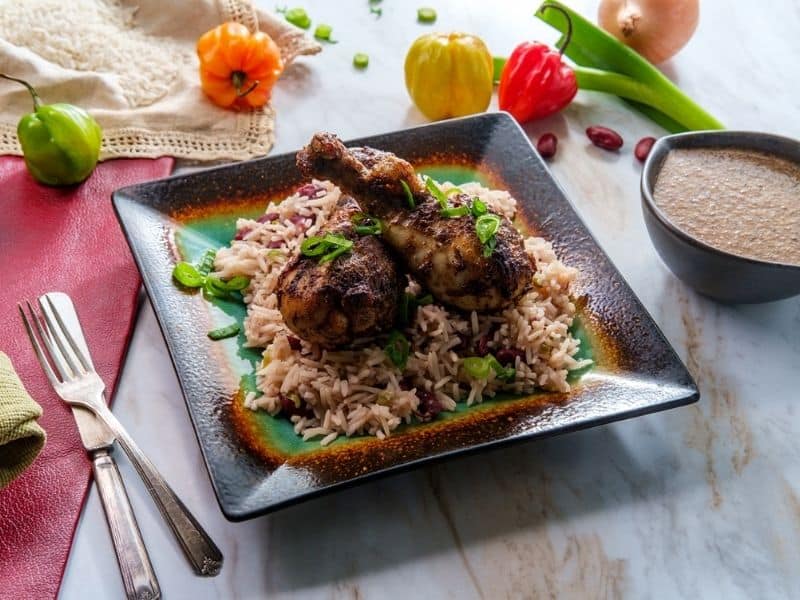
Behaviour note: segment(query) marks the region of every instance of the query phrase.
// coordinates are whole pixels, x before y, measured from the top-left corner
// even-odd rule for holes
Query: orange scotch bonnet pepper
[[[197,42],[197,52],[200,62],[200,73],[202,89],[211,101],[220,107],[245,109],[263,106],[268,102],[272,88],[283,70],[283,64],[278,47],[269,35],[263,32],[252,33],[243,25],[232,22],[227,22],[203,34]]]

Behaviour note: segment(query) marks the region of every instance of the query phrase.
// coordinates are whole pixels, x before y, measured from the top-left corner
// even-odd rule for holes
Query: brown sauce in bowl
[[[698,148],[672,150],[667,156],[657,177],[653,194],[655,203],[678,228],[712,247],[744,257],[787,264],[800,264],[800,165],[787,159],[756,151],[736,149]]]

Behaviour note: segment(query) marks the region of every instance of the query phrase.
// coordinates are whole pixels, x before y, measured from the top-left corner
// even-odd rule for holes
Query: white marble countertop
[[[796,598],[800,596],[800,425],[796,404],[800,397],[800,298],[759,306],[723,306],[696,295],[672,276],[654,252],[641,217],[638,186],[640,167],[631,154],[635,140],[661,131],[611,98],[583,91],[564,113],[527,128],[532,137],[551,129],[561,141],[552,170],[599,241],[657,321],[700,384],[702,398],[697,405],[440,464],[324,497],[246,523],[227,523],[218,508],[161,334],[149,304],[144,302],[115,404],[115,412],[220,545],[227,559],[220,575],[212,580],[194,577],[123,453],[117,454],[165,598],[727,598]],[[415,37],[432,29],[415,23],[417,5],[384,0],[381,20],[369,15],[367,0],[302,2],[316,22],[330,22],[340,43],[291,67],[276,89],[277,153],[297,149],[319,128],[350,138],[392,130],[423,122],[406,95],[401,72],[405,51]],[[800,9],[797,0],[750,2],[703,0],[700,26],[691,43],[664,69],[679,85],[730,128],[765,130],[800,138],[800,87],[796,62],[800,56]],[[537,2],[436,0],[437,30],[464,30],[482,35],[495,54],[506,54],[522,39],[555,40],[555,32],[532,17]],[[63,599],[122,597],[122,586],[98,497],[93,488],[81,520],[62,589]],[[627,144],[618,156],[589,146],[582,130],[597,122],[621,131]],[[350,66],[355,51],[370,53],[370,68],[360,73]],[[597,1],[571,3],[594,18]]]

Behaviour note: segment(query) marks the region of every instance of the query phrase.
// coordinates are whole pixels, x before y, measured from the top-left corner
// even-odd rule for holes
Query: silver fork
[[[196,573],[200,575],[211,576],[218,574],[224,560],[221,552],[192,514],[181,501],[103,401],[105,385],[76,343],[52,302],[46,296],[47,311],[40,299],[40,308],[44,318],[44,324],[29,302],[25,302],[29,315],[18,305],[26,330],[42,368],[56,392],[65,402],[91,410],[114,434],[144,482],[149,492],[177,539]]]

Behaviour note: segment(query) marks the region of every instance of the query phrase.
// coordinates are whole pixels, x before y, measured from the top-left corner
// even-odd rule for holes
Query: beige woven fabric
[[[27,393],[6,355],[0,351],[0,489],[5,487],[31,464],[43,447],[46,439],[45,432],[36,421],[42,414],[42,409]]]
[[[298,29],[278,17],[256,10],[250,0],[0,0],[0,72],[26,79],[36,87],[44,103],[67,102],[85,107],[105,130],[101,158],[169,156],[199,160],[244,159],[266,154],[273,145],[275,112],[270,105],[261,110],[237,112],[218,108],[206,99],[200,88],[195,42],[202,33],[225,21],[234,21],[267,32],[279,46],[287,64],[301,54],[315,54],[322,48]],[[0,154],[22,154],[15,135],[18,118],[32,109],[31,99],[22,86],[0,79]]]

